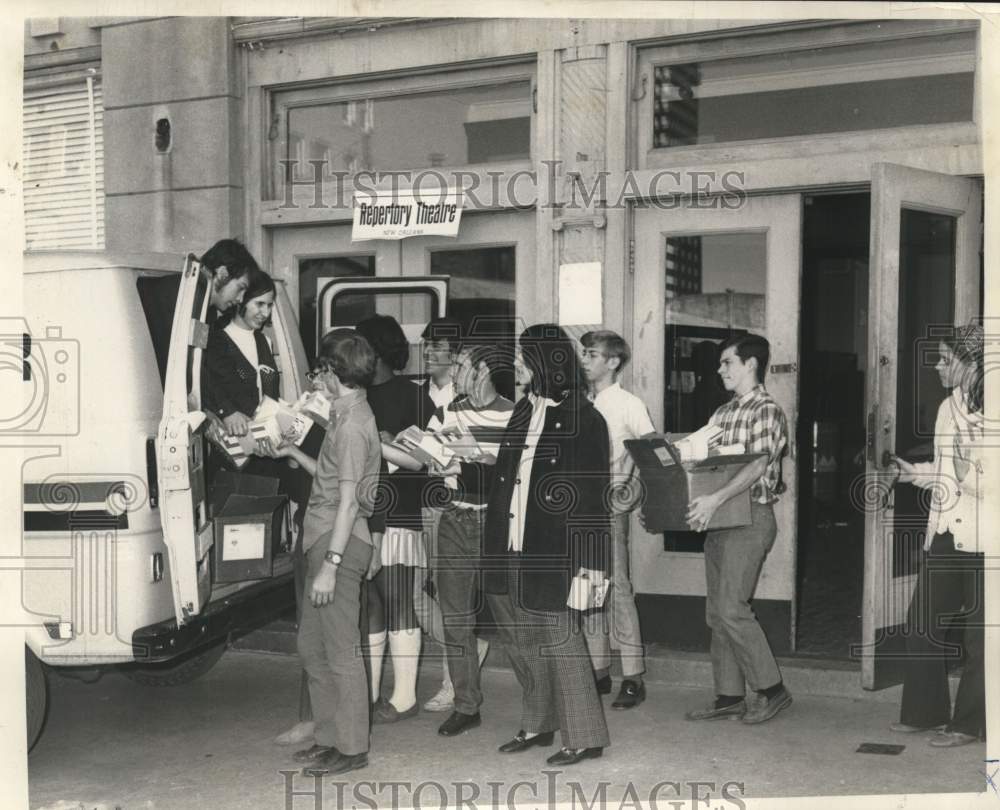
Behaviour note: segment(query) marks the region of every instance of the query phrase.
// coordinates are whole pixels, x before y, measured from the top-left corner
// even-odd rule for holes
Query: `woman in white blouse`
[[[930,490],[930,512],[923,557],[907,620],[907,651],[900,721],[891,725],[892,730],[907,733],[938,730],[929,743],[936,747],[951,747],[975,742],[985,737],[985,720],[983,603],[984,595],[982,539],[983,485],[983,331],[978,325],[955,328],[953,336],[941,341],[936,369],[945,388],[952,390],[939,407],[934,434],[934,460],[916,465],[897,458],[901,481]],[[964,629],[964,658],[961,680],[952,713],[947,672],[948,662],[959,656],[959,647],[945,641],[944,620],[949,616],[960,616]]]

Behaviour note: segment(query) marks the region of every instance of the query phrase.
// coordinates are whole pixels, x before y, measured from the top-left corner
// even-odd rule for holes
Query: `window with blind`
[[[105,235],[104,220],[103,143],[102,127],[103,111],[99,76],[88,75],[63,81],[25,82],[23,113],[24,147],[23,163],[26,248],[30,250],[103,248]]]

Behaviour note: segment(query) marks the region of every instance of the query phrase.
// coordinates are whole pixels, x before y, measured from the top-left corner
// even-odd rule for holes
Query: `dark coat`
[[[220,328],[212,328],[204,354],[202,368],[202,407],[224,418],[237,411],[251,418],[261,402],[256,380],[257,372],[229,336]],[[280,390],[279,377],[273,353],[264,335],[259,331],[254,331],[260,365],[275,369],[274,373],[261,372],[261,387],[264,395],[277,399]]]
[[[531,469],[530,494],[525,520],[524,542],[521,553],[508,551],[511,503],[531,411],[530,401],[524,397],[515,406],[497,458],[488,500],[482,560],[485,589],[491,593],[506,593],[508,568],[519,582],[524,608],[551,612],[565,610],[570,582],[580,566],[609,572],[610,525],[609,500],[609,436],[605,420],[584,397],[570,397],[548,410]]]

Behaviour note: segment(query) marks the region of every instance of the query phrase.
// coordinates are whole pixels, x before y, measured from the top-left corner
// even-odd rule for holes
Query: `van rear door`
[[[177,622],[180,626],[199,613],[211,594],[210,552],[213,542],[212,525],[208,515],[205,471],[207,418],[200,408],[200,373],[203,350],[207,347],[208,327],[206,321],[210,295],[211,275],[203,272],[194,255],[189,255],[184,264],[174,315],[165,377],[163,413],[155,440],[161,500],[160,509],[164,540],[168,550],[170,575]]]
[[[331,329],[339,327],[352,327],[362,320],[374,314],[390,315],[398,321],[411,346],[411,360],[405,371],[409,374],[420,373],[420,352],[412,350],[420,343],[421,332],[431,319],[445,316],[447,307],[449,276],[416,276],[369,278],[321,278],[317,280],[317,325],[316,348],[318,352],[319,338]]]

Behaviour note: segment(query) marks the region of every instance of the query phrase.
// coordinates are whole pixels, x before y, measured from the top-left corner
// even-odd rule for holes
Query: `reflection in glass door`
[[[355,255],[351,256],[326,256],[300,259],[298,263],[299,317],[299,329],[311,368],[315,358],[317,336],[317,282],[321,279],[367,277],[375,277],[375,255]],[[352,304],[345,302],[343,311],[338,313],[337,323],[352,325],[374,313],[373,299],[362,298]]]
[[[718,374],[720,343],[732,335],[750,332],[766,336],[766,232],[750,232],[664,236],[665,301],[663,430],[669,433],[689,433],[704,426],[715,410],[729,399]],[[702,551],[706,534],[702,532],[675,532],[664,533],[664,550],[669,551]]]
[[[798,391],[798,348],[801,198],[798,194],[748,198],[740,208],[726,211],[699,200],[671,208],[637,207],[634,212],[635,277],[632,295],[633,327],[626,336],[634,351],[623,385],[645,401],[656,428],[668,432],[685,432],[703,425],[723,395],[718,388],[717,344],[731,333],[752,332],[766,336],[772,347],[765,387],[785,411],[790,427],[796,423]],[[631,545],[633,581],[639,599],[644,638],[697,647],[708,641],[703,621],[705,588],[703,538],[688,531],[665,537],[647,534],[635,518]],[[795,573],[796,458],[793,449],[782,463],[785,489],[774,511],[779,534],[766,560],[753,605],[776,652],[787,652],[791,648]]]

